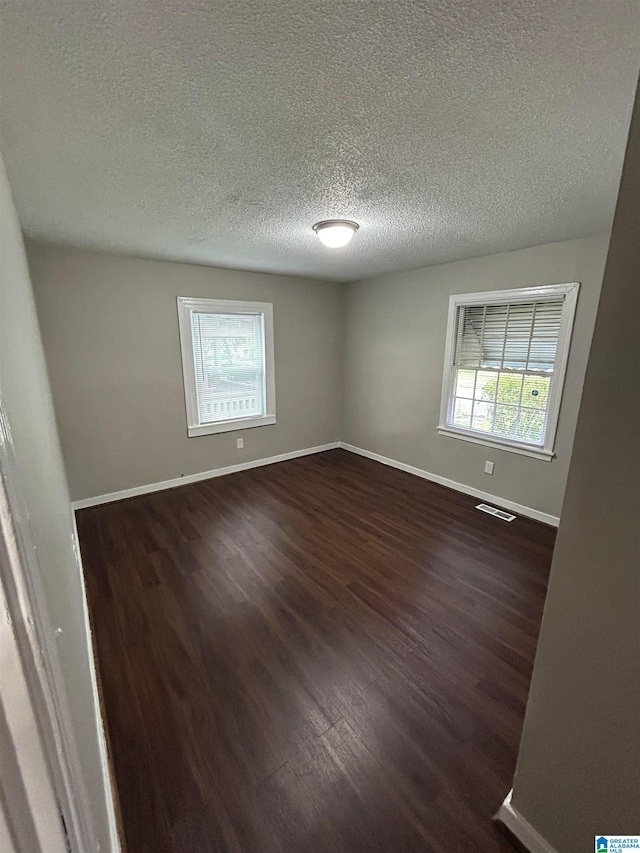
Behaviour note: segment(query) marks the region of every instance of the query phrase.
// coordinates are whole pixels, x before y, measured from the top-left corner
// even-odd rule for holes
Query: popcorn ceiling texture
[[[0,140],[24,228],[31,238],[135,255],[343,280],[573,238],[610,229],[640,54],[640,4],[635,0],[447,0],[340,0],[258,0],[130,2],[4,0],[0,5],[2,122]],[[316,220],[333,217],[355,218],[362,226],[349,247],[332,252],[322,247],[310,227]]]

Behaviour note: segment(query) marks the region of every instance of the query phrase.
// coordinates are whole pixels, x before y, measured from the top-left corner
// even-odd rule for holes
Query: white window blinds
[[[551,387],[562,318],[564,299],[552,301],[517,302],[494,305],[460,305],[457,310],[456,337],[448,425],[541,447],[544,443]]]
[[[553,455],[553,446],[579,284],[573,283],[451,296],[450,301],[441,412],[439,432],[550,459]]]
[[[200,424],[265,416],[266,407],[264,319],[263,314],[206,313],[193,310],[190,315],[197,403]]]
[[[541,371],[548,372],[553,370],[562,320],[564,299],[550,301],[481,306],[459,306],[458,311],[455,364],[460,367]]]

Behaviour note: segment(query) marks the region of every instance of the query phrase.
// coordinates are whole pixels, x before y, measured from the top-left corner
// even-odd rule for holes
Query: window
[[[548,460],[553,457],[553,448],[579,283],[572,283],[513,290],[458,295],[450,298],[445,364],[439,433]]]
[[[178,312],[188,430],[189,437],[275,423],[275,397],[272,305],[267,303],[232,302],[220,300],[178,297]]]

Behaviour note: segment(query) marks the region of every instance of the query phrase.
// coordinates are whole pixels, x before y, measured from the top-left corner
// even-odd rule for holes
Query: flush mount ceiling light
[[[316,233],[323,244],[330,248],[339,248],[347,245],[352,238],[359,226],[356,222],[345,220],[334,219],[322,221],[313,225],[313,229]]]

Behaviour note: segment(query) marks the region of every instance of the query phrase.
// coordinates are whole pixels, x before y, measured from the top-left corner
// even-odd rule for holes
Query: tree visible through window
[[[459,437],[482,437],[501,445],[509,445],[551,456],[568,348],[568,343],[578,285],[572,284],[452,297],[450,312],[443,395],[443,416],[439,431]]]
[[[532,374],[520,375],[516,373],[459,369],[457,373],[454,400],[453,425],[539,444],[543,443],[546,423],[551,377]]]

